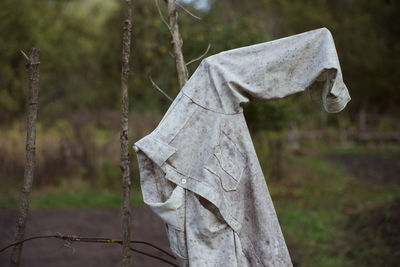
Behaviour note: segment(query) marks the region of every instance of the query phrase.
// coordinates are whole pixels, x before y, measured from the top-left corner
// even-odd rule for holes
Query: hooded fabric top
[[[327,112],[337,112],[343,109],[351,98],[343,82],[342,75],[332,36],[327,29],[323,28],[281,39],[227,51],[204,59],[196,71],[178,95],[157,127],[153,132],[135,143],[138,159],[144,200],[165,222],[172,250],[182,266],[292,266],[291,261],[268,190],[242,111],[242,104],[251,100],[280,98],[309,89],[312,98],[320,98]]]

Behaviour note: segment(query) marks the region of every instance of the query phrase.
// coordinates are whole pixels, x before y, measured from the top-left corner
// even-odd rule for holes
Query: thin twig
[[[196,58],[191,60],[187,63],[186,62],[186,66],[187,66],[197,61],[202,59],[209,51],[211,46],[211,44],[209,43],[207,48],[205,52],[200,56]]]
[[[168,29],[171,30],[171,29],[164,17],[159,6],[158,1],[159,0],[155,0],[155,1],[159,15],[161,19]]]
[[[69,241],[65,241],[67,242],[63,245],[66,247],[71,249],[72,250],[72,254],[75,254],[76,250],[73,246],[72,248],[72,243]]]
[[[6,250],[11,247],[21,244],[25,242],[37,239],[41,239],[52,238],[61,239],[70,242],[76,242],[99,243],[104,243],[113,244],[113,243],[122,245],[122,240],[118,240],[106,238],[98,238],[82,237],[67,235],[63,235],[59,233],[56,235],[43,235],[30,237],[8,245],[0,249],[0,254]],[[152,254],[130,247],[130,250],[159,260],[169,264],[173,266],[179,266],[174,263]],[[133,240],[129,243],[137,244],[141,244],[145,245],[150,246],[156,249],[172,258],[176,258],[172,254],[157,246],[147,242],[143,241],[135,241]],[[71,248],[70,243],[68,243],[68,247]]]
[[[174,100],[166,93],[152,80],[151,76],[150,75],[149,78],[153,86],[159,91],[172,102]]]
[[[199,20],[202,20],[202,18],[195,15],[191,12],[178,2],[176,1],[175,0],[175,4],[179,7],[183,9],[186,13]]]
[[[29,58],[24,51],[20,50],[20,51],[26,59],[29,63]]]
[[[179,267],[178,265],[174,264],[174,263],[164,259],[155,255],[153,255],[149,253],[142,251],[132,248],[129,248],[133,251],[147,256],[150,257],[154,258],[169,264],[173,266]]]
[[[170,253],[167,251],[155,245],[145,241],[131,241],[131,243],[136,244],[141,244],[149,246],[154,248],[155,249],[156,249],[174,259],[175,259],[175,256]]]

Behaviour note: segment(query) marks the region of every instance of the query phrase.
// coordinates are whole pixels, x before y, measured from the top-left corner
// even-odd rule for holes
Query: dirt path
[[[93,237],[121,238],[121,231],[120,210],[106,210],[64,209],[62,210],[33,210],[28,221],[26,236],[61,233]],[[116,244],[73,243],[74,253],[72,249],[65,246],[66,243],[60,240],[48,239],[44,240],[34,240],[24,244],[21,267],[52,266],[59,267],[92,266],[96,267],[121,266],[121,247]],[[133,213],[134,218],[132,235],[134,240],[148,241],[170,251],[168,242],[162,221],[147,208],[134,208]],[[16,212],[11,210],[0,210],[0,248],[12,242],[13,238],[16,216]],[[138,254],[133,252],[132,266],[146,267],[171,266],[162,262]],[[0,266],[9,266],[9,258],[11,250],[0,254]],[[156,255],[167,258],[160,253],[138,244],[136,248],[155,253]]]

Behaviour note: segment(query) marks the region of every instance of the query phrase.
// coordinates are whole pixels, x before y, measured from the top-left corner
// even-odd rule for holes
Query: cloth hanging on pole
[[[344,83],[333,39],[326,27],[281,39],[222,52],[204,59],[172,104],[155,130],[135,143],[139,166],[144,201],[165,222],[171,248],[182,266],[292,266],[291,261],[271,198],[244,118],[242,104],[256,99],[266,100],[283,97],[308,90],[312,98],[321,98],[324,109],[330,113],[341,111],[351,99]]]

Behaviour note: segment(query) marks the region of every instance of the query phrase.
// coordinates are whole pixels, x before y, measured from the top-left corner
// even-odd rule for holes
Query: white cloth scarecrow
[[[153,132],[135,143],[138,159],[144,200],[165,223],[171,247],[181,266],[292,266],[291,261],[259,162],[243,115],[242,104],[255,99],[265,100],[283,97],[309,89],[312,96],[320,97],[326,112],[340,112],[350,99],[348,91],[342,79],[342,75],[332,36],[326,27],[281,39],[223,52],[204,59],[198,68],[176,98],[158,126]]]

